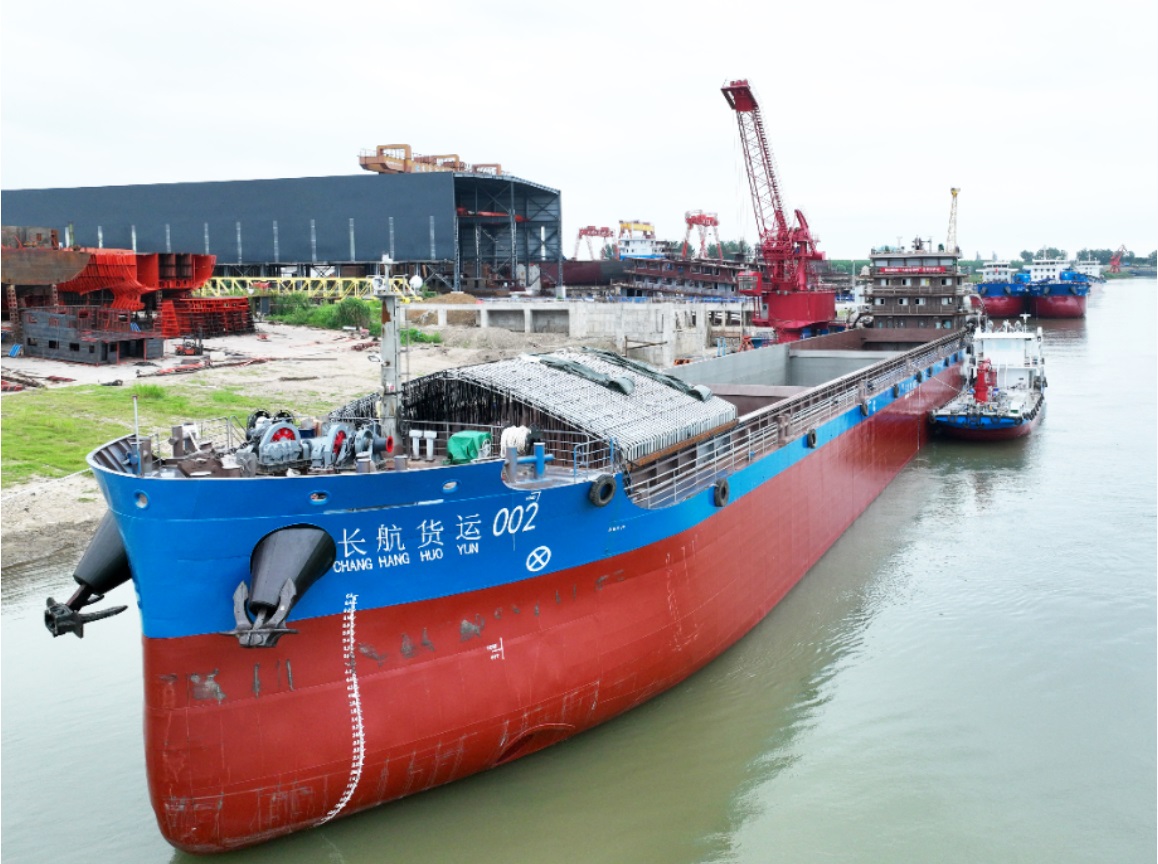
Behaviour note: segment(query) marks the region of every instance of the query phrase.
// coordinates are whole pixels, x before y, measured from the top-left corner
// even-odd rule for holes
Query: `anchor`
[[[243,580],[233,592],[234,629],[220,634],[236,637],[243,648],[267,648],[275,646],[282,636],[299,632],[286,626],[286,620],[294,605],[313,583],[330,569],[336,557],[336,546],[329,534],[320,528],[308,525],[297,525],[276,530],[262,538],[255,547],[250,560],[251,587]]]
[[[80,586],[66,603],[61,603],[49,596],[44,614],[45,626],[54,638],[71,632],[83,639],[85,625],[123,612],[128,607],[123,605],[102,610],[82,613],[80,610],[104,599],[105,593],[131,579],[131,571],[125,549],[118,528],[110,513],[106,513],[76,568],[74,579]]]
[[[117,606],[94,612],[82,613],[80,609],[104,599],[104,595],[93,591],[91,587],[83,584],[66,603],[61,603],[50,597],[46,599],[47,607],[44,613],[45,626],[55,638],[68,633],[73,633],[79,638],[83,638],[85,624],[113,616],[125,611],[128,607],[124,605]]]

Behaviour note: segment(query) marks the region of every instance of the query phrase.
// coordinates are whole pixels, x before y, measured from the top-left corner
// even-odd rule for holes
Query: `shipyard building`
[[[470,290],[522,286],[533,292],[556,285],[562,262],[560,192],[501,172],[500,166],[471,166],[455,162],[426,166],[416,156],[393,164],[385,147],[361,157],[367,173],[347,176],[78,188],[3,190],[4,224],[47,226],[56,229],[66,245],[165,253],[195,253],[215,256],[217,276],[371,276],[378,272],[384,256],[397,263],[394,273],[417,274],[436,287]]]

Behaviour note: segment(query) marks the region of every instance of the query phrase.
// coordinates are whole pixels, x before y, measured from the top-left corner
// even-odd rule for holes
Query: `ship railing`
[[[201,450],[212,450],[218,453],[232,452],[246,441],[246,423],[233,415],[185,422],[173,426],[166,432],[157,431],[147,436],[152,441],[152,453],[159,458],[180,458]]]
[[[141,434],[139,440],[133,433],[94,450],[92,457],[96,464],[111,471],[132,474],[147,471],[154,460],[179,459],[200,453],[220,455],[234,450],[246,441],[246,425],[235,417],[221,417],[185,422],[172,426],[167,432],[157,431]]]
[[[958,331],[920,348],[846,375],[826,384],[752,412],[740,418],[736,426],[713,437],[692,443],[653,462],[629,466],[627,486],[632,501],[645,508],[670,506],[701,492],[740,468],[819,428],[824,423],[858,407],[867,415],[872,409],[872,400],[903,382],[936,374],[957,354],[964,351],[966,339],[964,332]]]

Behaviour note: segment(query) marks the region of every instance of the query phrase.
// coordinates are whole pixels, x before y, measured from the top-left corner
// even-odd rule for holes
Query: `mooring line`
[[[61,477],[38,481],[35,481],[28,485],[0,496],[0,500],[6,500],[41,491],[50,484],[69,479],[73,477],[91,472],[91,468],[86,468]]]

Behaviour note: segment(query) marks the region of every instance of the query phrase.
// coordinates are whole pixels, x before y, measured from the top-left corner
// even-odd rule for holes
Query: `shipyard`
[[[1018,42],[1023,64],[1000,64],[972,18],[931,42],[928,17],[889,3],[871,16],[821,9],[825,51],[776,23],[775,49],[748,52],[759,18],[630,7],[374,9],[359,0],[271,16],[243,7],[224,17],[130,4],[119,22],[65,0],[46,43],[43,12],[6,7],[0,313],[3,860],[15,862],[236,860],[697,862],[940,860],[1153,861],[1158,854],[1158,599],[1155,592],[1158,390],[1136,381],[1157,363],[1158,251],[1144,228],[1158,219],[1153,106],[1136,100],[1143,12],[1110,0],[1130,28],[1090,23],[1083,85],[1055,66],[1042,96],[1038,41]],[[1022,135],[1002,136],[1000,152],[979,131],[1022,128],[1026,114],[1081,105],[1098,85],[1100,118],[1045,146]],[[1047,21],[1011,8],[1005,22],[1072,40],[1075,13]]]

